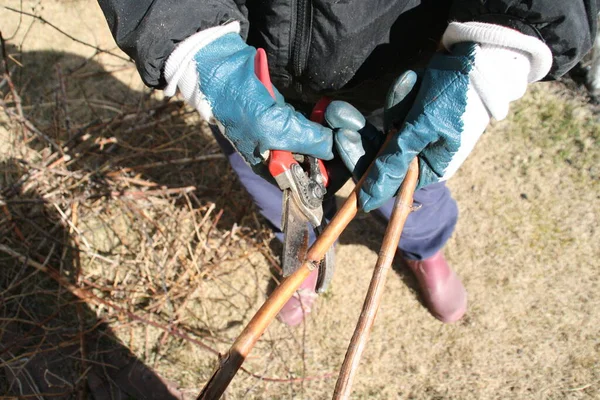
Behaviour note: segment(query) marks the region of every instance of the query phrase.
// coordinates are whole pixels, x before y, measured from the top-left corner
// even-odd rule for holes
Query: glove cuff
[[[167,96],[174,96],[178,88],[184,99],[197,110],[204,119],[210,122],[213,116],[212,111],[212,107],[200,89],[198,73],[194,57],[199,50],[223,36],[232,33],[240,34],[240,24],[237,20],[224,25],[215,27],[200,31],[189,37],[178,45],[168,58],[165,65],[164,74],[167,84],[164,93]]]
[[[473,42],[483,45],[490,45],[502,47],[523,52],[528,55],[530,63],[530,69],[528,75],[528,82],[531,83],[542,79],[547,75],[552,65],[552,54],[547,45],[537,38],[523,34],[518,31],[498,25],[478,22],[468,22],[464,23],[454,22],[449,24],[442,38],[442,43],[446,49],[450,49],[455,44],[463,42]]]

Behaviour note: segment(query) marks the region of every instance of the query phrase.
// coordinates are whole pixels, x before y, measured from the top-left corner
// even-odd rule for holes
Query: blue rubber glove
[[[328,107],[325,114],[325,121],[334,131],[334,145],[336,152],[336,157],[339,156],[345,166],[356,180],[360,179],[377,154],[384,142],[384,134],[374,126],[351,104],[341,101],[333,101]],[[414,100],[415,88],[418,76],[412,71],[407,71],[398,78],[390,90],[387,97],[384,117],[386,121],[391,118],[395,120],[402,120],[407,113]]]
[[[418,188],[446,179],[453,173],[464,160],[489,122],[490,117],[482,101],[477,95],[473,96],[469,74],[473,68],[477,45],[473,43],[461,43],[454,46],[451,53],[436,53],[416,85],[417,78],[415,73],[403,74],[393,85],[388,96],[385,112],[385,131],[395,128],[399,131],[378,157],[366,178],[359,193],[359,201],[364,211],[368,212],[381,206],[396,194],[403,180],[409,165],[414,157],[419,156],[420,173]],[[337,148],[348,167],[363,170],[374,157],[374,152],[364,147],[364,156],[358,161],[347,153],[355,152],[356,143],[365,139],[365,127],[360,131],[355,129],[354,136],[350,133],[340,136],[337,129],[334,134]],[[416,96],[408,110],[406,92],[414,86]],[[374,140],[371,132],[367,141],[379,145],[382,139]],[[398,102],[400,96],[404,101]]]
[[[423,74],[414,104],[403,120],[390,115],[387,123],[401,128],[397,135],[378,158],[366,179],[359,194],[360,203],[366,212],[379,207],[396,194],[403,180],[409,165],[414,157],[419,156],[420,174],[418,188],[446,179],[452,174],[446,174],[451,165],[453,174],[466,156],[461,154],[461,160],[455,160],[464,139],[476,141],[489,121],[489,116],[483,108],[484,115],[467,115],[468,92],[470,88],[469,74],[473,68],[476,48],[475,43],[462,43],[454,46],[451,54],[439,53],[434,56]],[[477,119],[483,118],[485,125],[477,124],[477,133],[465,135],[465,127],[470,127],[465,121],[465,117]],[[471,150],[474,144],[469,143],[467,153]]]
[[[212,118],[219,123],[219,127],[246,161],[253,167],[259,166],[268,156],[269,150],[286,150],[327,160],[332,158],[332,133],[330,129],[310,121],[285,103],[282,96],[277,91],[277,101],[272,98],[267,90],[255,75],[254,64],[256,49],[247,45],[237,33],[227,33],[204,45],[193,55],[193,59],[186,61],[182,50],[170,57],[167,66],[178,64],[164,72],[170,84],[175,81],[186,100],[193,104],[210,123]]]

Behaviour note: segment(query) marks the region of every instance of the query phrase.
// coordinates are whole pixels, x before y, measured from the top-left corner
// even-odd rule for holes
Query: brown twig
[[[60,64],[57,64],[56,67],[57,78],[59,83],[59,87],[57,93],[57,97],[56,101],[59,103],[63,113],[64,121],[66,136],[69,137],[71,136],[71,120],[69,114],[68,101],[65,81],[61,66]]]
[[[67,289],[74,295],[82,300],[103,305],[125,315],[129,318],[152,326],[158,329],[168,331],[174,336],[185,340],[195,344],[204,349],[214,354],[218,354],[218,352],[209,346],[195,339],[176,329],[171,329],[144,317],[141,317],[113,303],[99,297],[84,289],[80,288],[64,279],[55,269],[41,264],[33,260],[18,253],[5,245],[0,244],[0,251],[10,255],[22,262],[45,273],[66,289]]]
[[[25,116],[23,111],[21,98],[13,82],[8,65],[8,55],[6,49],[6,44],[1,32],[0,33],[0,41],[2,53],[2,61],[4,69],[4,78],[7,83],[12,96],[12,99],[16,113],[11,110],[2,99],[0,102],[8,115],[14,118],[20,123],[22,127],[40,137],[53,147],[58,153],[63,154],[62,148],[46,135],[34,126]]]
[[[16,114],[5,105],[4,101],[1,101],[0,103],[7,113],[7,114],[15,119],[25,128],[36,135],[41,138],[56,150],[60,154],[64,154],[63,150],[57,143],[44,133],[40,130],[30,121],[24,116],[21,106],[21,101],[19,96],[15,89],[13,92],[14,86],[10,77],[7,77],[11,90],[13,97],[13,101],[15,104]]]
[[[39,263],[21,254],[0,243],[0,251],[5,253],[15,258],[21,262],[40,271],[45,273],[63,287],[67,289],[75,296],[84,301],[102,305],[126,316],[131,320],[137,321],[147,326],[151,326],[168,333],[170,336],[178,338],[195,345],[215,355],[220,355],[219,352],[201,341],[190,336],[186,333],[176,327],[164,325],[133,313],[111,302],[101,298],[88,291],[83,288],[80,288],[61,277],[55,269]],[[326,379],[332,377],[334,373],[326,373],[321,375],[298,378],[278,378],[266,377],[252,372],[244,368],[240,368],[243,372],[257,379],[269,382],[288,383]],[[77,344],[75,340],[71,344]]]
[[[90,199],[96,198],[104,196],[109,196],[115,198],[135,198],[133,199],[145,198],[152,195],[157,196],[163,195],[166,196],[172,195],[189,193],[198,189],[194,186],[185,186],[187,187],[175,188],[168,188],[152,190],[138,191],[113,191],[106,193],[95,194],[88,197]]]
[[[311,247],[308,253],[306,262],[276,288],[250,321],[229,350],[220,357],[219,365],[199,395],[197,399],[216,399],[221,396],[255,344],[271,322],[284,305],[293,295],[300,285],[317,266],[322,258],[357,212],[357,194],[355,190],[351,195],[327,227],[323,233]]]
[[[225,233],[220,218],[230,213],[232,201],[223,202],[206,196],[203,187],[189,187],[205,181],[206,170],[179,167],[186,164],[204,162],[205,167],[222,169],[223,154],[212,154],[216,148],[210,138],[187,120],[188,111],[176,102],[162,103],[149,99],[132,105],[133,92],[123,91],[123,105],[108,78],[99,93],[88,96],[86,85],[63,64],[63,69],[33,82],[41,86],[32,89],[36,104],[29,104],[28,91],[18,84],[16,72],[12,77],[18,93],[22,95],[22,110],[28,121],[21,121],[6,80],[2,89],[8,95],[4,100],[11,113],[9,136],[17,149],[15,167],[7,161],[6,182],[0,203],[8,208],[16,223],[2,228],[8,234],[1,243],[22,256],[23,267],[4,271],[9,274],[33,270],[32,280],[16,279],[19,293],[11,292],[2,300],[11,300],[9,306],[21,310],[20,301],[30,296],[37,302],[41,295],[56,298],[57,289],[41,289],[40,283],[63,276],[56,272],[62,260],[65,273],[76,273],[64,279],[74,284],[80,295],[100,314],[107,313],[112,332],[125,325],[136,338],[131,344],[136,353],[140,350],[138,334],[145,326],[150,328],[152,340],[161,334],[169,340],[161,352],[178,347],[184,341],[196,351],[200,345],[173,333],[178,332],[201,341],[215,350],[231,345],[231,340],[219,332],[227,332],[233,325],[216,330],[211,324],[213,309],[208,312],[209,327],[196,326],[198,320],[190,317],[198,306],[204,308],[212,299],[210,290],[203,291],[207,279],[221,280],[223,276],[242,268],[255,249],[250,247],[256,239],[245,222]],[[74,306],[51,325],[58,332],[67,328],[77,357],[92,366],[95,355],[90,338],[81,337],[82,323],[89,324],[89,318],[81,318],[86,305],[79,300],[77,314]],[[258,371],[244,372],[261,381],[288,383],[330,378],[333,374],[320,372],[315,376],[296,377],[284,369],[268,378],[262,365]],[[257,289],[252,296],[225,280],[226,290],[239,292],[249,304],[237,308],[244,318],[253,303],[262,298],[262,292]],[[164,282],[156,279],[159,266],[152,261],[151,253],[160,254],[160,261],[166,261]],[[104,150],[98,149],[98,143],[105,138],[115,138],[125,146],[106,146]],[[57,143],[48,147],[39,133],[30,134],[29,123]],[[27,256],[39,266],[55,266],[48,271],[25,267]],[[80,364],[69,366],[82,380],[89,372]],[[18,140],[22,125],[33,141],[34,145]],[[26,317],[37,322],[40,308],[28,308]],[[161,283],[167,286],[172,308],[164,306],[166,291],[159,290]],[[190,214],[198,213],[193,233],[188,231]],[[237,188],[226,181],[228,190],[222,197],[236,195]],[[188,196],[191,201],[190,211],[182,210],[182,200]],[[26,80],[32,70],[26,65],[20,72]],[[118,115],[98,109],[96,105],[117,110]],[[55,133],[52,124],[52,111],[58,118]],[[86,292],[106,300],[104,304],[92,297],[86,297]],[[99,261],[97,256],[110,257],[110,264]],[[40,21],[23,16],[24,20],[37,25]],[[164,373],[164,363],[159,355],[160,373]],[[143,213],[132,212],[131,204],[136,205]],[[133,318],[123,310],[128,310],[142,319]],[[80,95],[76,89],[81,86],[87,91]],[[0,254],[6,263],[8,258],[0,248]],[[124,134],[143,131],[130,138]],[[11,71],[17,66],[8,58]],[[157,313],[148,311],[154,302]],[[57,206],[64,213],[57,219]],[[156,321],[158,328],[144,320]],[[46,26],[45,31],[60,37]],[[82,345],[86,347],[88,354],[81,352]],[[214,337],[206,337],[213,331],[217,332]],[[7,325],[1,321],[0,332]],[[81,269],[79,283],[75,277]]]
[[[354,217],[358,211],[358,193],[368,173],[366,173],[357,184],[355,189],[346,200],[322,233],[309,249],[304,264],[291,275],[285,279],[281,283],[271,294],[249,322],[228,351],[220,357],[219,364],[197,398],[199,400],[210,400],[220,398],[256,343],[285,304],[293,295],[301,284],[318,265],[327,252]],[[390,141],[393,135],[390,131],[382,148]]]
[[[5,40],[3,36],[1,30],[0,33],[0,43],[2,54],[2,62],[4,70],[4,74],[5,74],[10,77],[10,73],[8,65],[8,54],[6,48]]]
[[[87,398],[87,379],[85,379],[86,373],[88,369],[86,345],[85,340],[85,319],[82,305],[79,301],[76,305],[76,309],[79,331],[79,349],[81,357],[81,371],[79,383],[77,384],[78,394],[78,400],[84,400]],[[75,266],[75,281],[77,286],[82,288],[81,263],[79,248],[80,247],[78,236],[74,234],[74,230],[77,226],[79,221],[79,202],[74,202],[71,207],[71,221],[73,229],[69,230],[73,240],[75,249],[73,252],[73,258]]]
[[[21,15],[25,15],[33,18],[49,26],[70,39],[78,43],[102,53],[108,54],[119,59],[130,62],[130,59],[122,56],[118,54],[112,52],[98,47],[99,46],[92,45],[77,38],[69,34],[58,27],[44,18],[40,16],[24,11],[15,9],[11,7],[5,6],[3,7],[10,11],[17,13]]]
[[[387,227],[378,258],[365,299],[362,310],[340,371],[334,392],[333,399],[348,399],[351,393],[352,382],[357,371],[361,356],[366,346],[382,297],[387,275],[391,267],[406,219],[412,210],[413,194],[417,184],[419,167],[417,158],[415,158],[410,165],[395,202],[391,217]]]
[[[4,78],[7,83],[11,93],[15,111],[11,110],[4,100],[0,100],[0,104],[9,117],[16,119],[24,129],[33,133],[41,138],[54,148],[58,153],[63,154],[63,149],[45,134],[41,131],[30,121],[25,117],[21,100],[21,95],[20,97],[10,75],[6,53],[6,48],[2,32],[0,32],[0,41],[2,44],[2,51],[4,54],[3,60],[4,70]],[[24,139],[28,139],[26,138],[23,131]]]
[[[206,161],[215,160],[220,160],[225,159],[225,155],[221,153],[217,154],[211,154],[192,157],[183,158],[174,160],[156,162],[135,166],[134,170],[140,170],[159,167],[162,167],[170,165],[180,165]]]

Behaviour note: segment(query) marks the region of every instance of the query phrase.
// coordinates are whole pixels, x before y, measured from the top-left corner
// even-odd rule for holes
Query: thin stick
[[[97,296],[88,290],[79,287],[59,275],[57,270],[44,264],[38,262],[11,249],[11,248],[0,243],[0,252],[3,252],[13,257],[23,263],[41,272],[45,273],[54,280],[61,286],[69,290],[73,295],[86,302],[104,306],[125,315],[130,319],[155,328],[167,332],[172,336],[181,339],[197,346],[213,354],[218,355],[217,351],[203,342],[190,336],[186,331],[171,325],[167,326],[154,321],[150,319],[133,313],[121,307],[116,304]],[[280,378],[266,377],[252,372],[244,368],[240,368],[243,372],[257,379],[268,382],[285,383],[292,383],[325,379],[332,377],[334,373],[326,373],[321,375],[297,378]],[[33,333],[34,328],[15,342],[11,344],[3,350],[0,349],[0,356],[8,351],[17,344],[21,342]],[[42,327],[58,314],[54,313],[40,323],[34,324],[38,327]],[[112,291],[114,288],[103,288],[93,285],[92,287],[105,291]],[[84,278],[82,282],[89,284]],[[87,330],[86,332],[95,329],[94,327]]]
[[[368,169],[350,195],[326,227],[322,233],[308,250],[307,258],[302,266],[291,275],[285,279],[281,283],[271,294],[249,322],[228,351],[219,357],[219,363],[213,374],[198,396],[196,400],[210,400],[217,399],[222,395],[253,347],[282,308],[293,295],[301,284],[318,265],[327,252],[357,213],[358,209],[358,193],[368,173]],[[382,150],[394,135],[394,132],[389,132]]]
[[[155,162],[141,165],[135,167],[135,170],[146,169],[171,165],[179,165],[212,160],[221,160],[226,158],[222,152],[218,154],[212,154],[202,155],[194,157],[183,158],[174,160],[164,161]]]
[[[219,365],[199,395],[197,399],[217,399],[222,395],[251,350],[280,310],[296,291],[300,285],[317,266],[319,262],[341,233],[357,213],[357,195],[355,190],[350,196],[319,238],[310,248],[305,263],[279,285],[268,298],[244,329],[232,346],[219,360]]]
[[[84,301],[105,306],[125,315],[131,319],[164,331],[168,331],[172,336],[179,338],[194,344],[212,353],[218,353],[213,348],[198,340],[191,337],[184,332],[172,327],[162,325],[147,318],[142,317],[133,313],[128,310],[98,296],[70,282],[60,275],[57,270],[37,262],[25,256],[20,254],[7,246],[0,244],[0,251],[9,255],[15,258],[24,264],[26,264],[46,274],[56,281],[60,286],[68,290],[75,296]]]
[[[43,23],[46,24],[60,33],[72,40],[80,44],[90,48],[94,49],[98,52],[105,53],[122,60],[130,62],[130,59],[120,55],[107,50],[102,49],[97,46],[87,43],[75,37],[64,31],[57,26],[40,16],[31,13],[16,9],[6,6],[2,6],[8,10],[19,14],[28,16],[38,20]]]
[[[340,371],[334,392],[333,399],[337,400],[349,398],[354,377],[358,368],[361,356],[365,348],[380,305],[387,275],[391,266],[405,222],[412,209],[413,196],[418,178],[418,160],[415,158],[410,165],[395,202],[390,221],[387,227],[378,258],[364,302],[362,310]]]

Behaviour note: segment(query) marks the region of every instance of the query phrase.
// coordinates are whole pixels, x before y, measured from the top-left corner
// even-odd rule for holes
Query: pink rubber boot
[[[419,261],[413,260],[406,260],[408,265],[414,273],[420,285],[423,296],[429,310],[435,317],[443,322],[448,323],[457,321],[465,314],[467,307],[467,293],[460,279],[450,267],[444,257],[441,251],[439,251],[431,257],[427,259]]]
[[[318,269],[314,269],[300,286],[293,296],[282,308],[277,317],[280,321],[290,326],[295,326],[299,325],[307,314],[311,312],[312,307],[316,301],[317,295],[315,291],[318,274]]]

